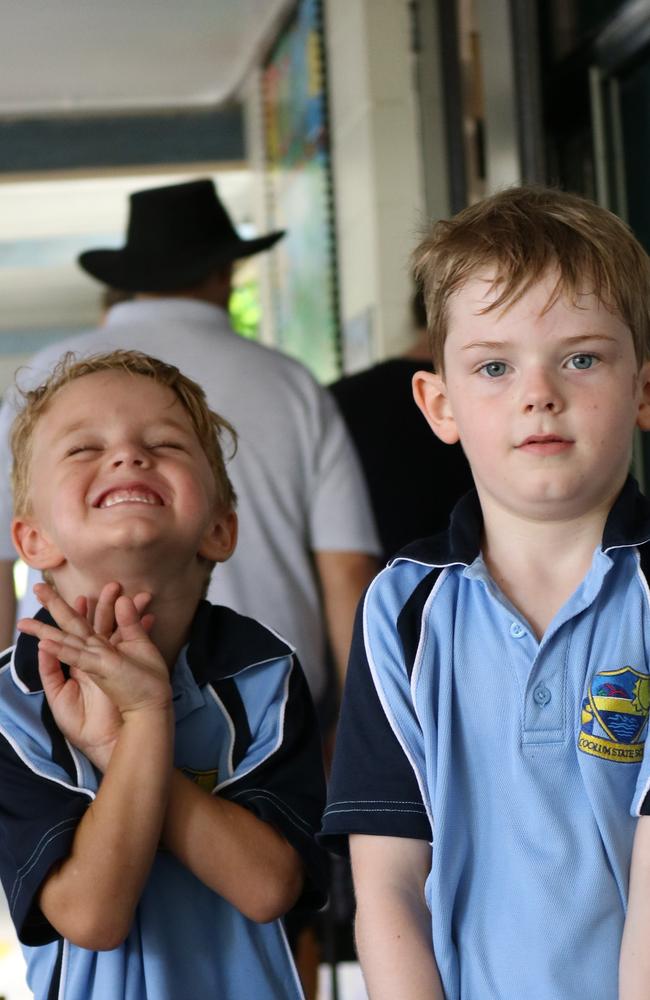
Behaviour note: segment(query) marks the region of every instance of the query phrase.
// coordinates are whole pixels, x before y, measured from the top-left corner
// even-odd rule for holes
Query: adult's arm
[[[391,1000],[398,996],[403,1000],[445,1000],[432,947],[431,918],[424,896],[424,886],[430,868],[431,850],[427,841],[394,837],[376,837],[356,834],[350,837],[350,850],[357,908],[355,926],[357,948],[370,1000]]]
[[[375,556],[362,552],[338,551],[318,551],[313,554],[319,579],[330,645],[336,666],[340,693],[343,688],[357,606],[363,593],[380,568],[379,560]]]

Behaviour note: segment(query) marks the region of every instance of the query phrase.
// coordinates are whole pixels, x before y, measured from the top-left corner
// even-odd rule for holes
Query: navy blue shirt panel
[[[19,938],[25,945],[40,945],[56,939],[59,935],[42,914],[35,901],[41,886],[51,867],[69,855],[77,825],[91,801],[88,795],[42,777],[25,765],[6,738],[0,736],[0,771],[2,775],[3,793],[0,802],[0,876]],[[43,813],[48,816],[48,828],[43,832]]]
[[[348,853],[348,835],[352,833],[394,836],[430,840],[432,832],[413,769],[389,723],[374,686],[366,653],[363,630],[363,614],[365,599],[361,600],[356,617],[332,773],[323,830],[318,839],[337,854]],[[358,788],[364,788],[364,802],[359,801]]]

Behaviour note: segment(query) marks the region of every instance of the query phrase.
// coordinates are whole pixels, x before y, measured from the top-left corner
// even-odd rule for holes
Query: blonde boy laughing
[[[29,982],[37,1000],[55,996],[69,1000],[176,1000],[183,996],[296,998],[302,995],[279,918],[322,877],[321,860],[312,840],[323,788],[317,729],[304,679],[289,646],[257,622],[202,600],[212,567],[230,556],[236,541],[235,497],[225,469],[219,436],[233,429],[208,409],[202,390],[173,367],[136,352],[118,352],[78,362],[67,356],[46,384],[28,394],[13,431],[15,511],[13,534],[20,555],[49,579],[35,589],[45,611],[18,624],[23,634],[0,670],[0,872],[18,933],[26,948]]]

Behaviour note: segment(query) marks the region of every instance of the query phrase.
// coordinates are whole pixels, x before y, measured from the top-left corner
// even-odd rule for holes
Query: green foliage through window
[[[237,285],[233,289],[229,303],[229,311],[233,328],[241,335],[249,339],[258,339],[261,321],[261,310],[259,285],[257,281],[250,280]]]

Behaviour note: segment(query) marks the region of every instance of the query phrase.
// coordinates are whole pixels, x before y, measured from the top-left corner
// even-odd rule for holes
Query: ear
[[[640,397],[637,417],[637,426],[643,431],[650,430],[650,361],[646,361],[641,367],[638,378],[639,378]]]
[[[26,516],[25,518],[14,518],[12,522],[12,540],[20,558],[31,567],[40,570],[49,570],[57,568],[65,563],[65,557],[56,544],[45,534],[37,523]]]
[[[225,562],[232,554],[236,546],[238,531],[238,519],[234,510],[229,512],[217,514],[214,520],[206,532],[199,548],[198,555],[212,562]]]
[[[419,371],[413,376],[412,385],[414,399],[434,433],[445,443],[454,445],[459,439],[459,434],[448,397],[445,383],[441,375],[425,371]]]

